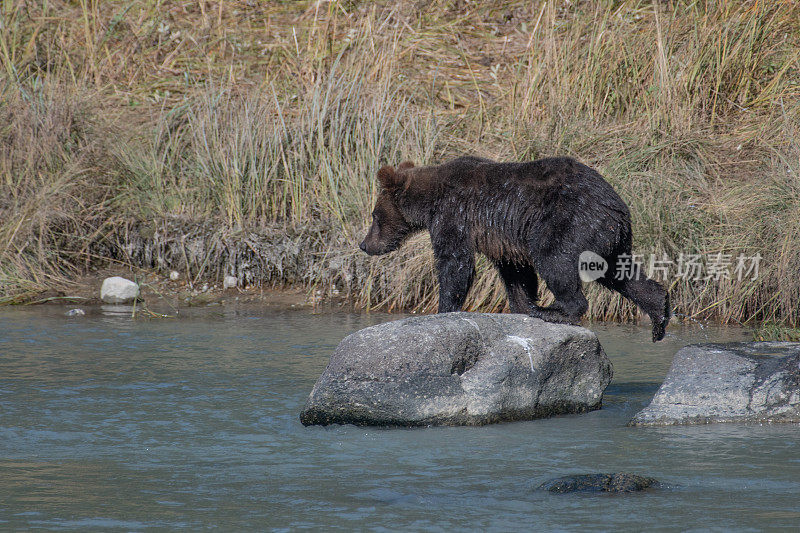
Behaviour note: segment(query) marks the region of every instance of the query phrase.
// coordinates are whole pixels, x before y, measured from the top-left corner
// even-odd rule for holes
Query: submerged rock
[[[313,389],[300,418],[303,424],[339,424],[412,426],[433,425],[478,425],[503,421],[536,419],[558,414],[583,412],[599,408],[603,393],[612,377],[611,364],[594,334],[581,327],[548,323],[525,315],[505,314],[448,313],[400,320],[363,329],[342,340]]]
[[[75,308],[68,310],[65,314],[65,316],[70,317],[78,317],[85,316],[86,314],[84,310],[80,308]]]
[[[101,300],[106,303],[115,304],[122,304],[131,302],[139,296],[139,285],[134,282],[124,278],[115,276],[107,278],[103,281],[101,288]]]
[[[659,482],[653,478],[626,473],[602,473],[596,474],[573,475],[557,478],[546,482],[539,486],[539,490],[544,490],[554,493],[593,492],[626,493],[640,491],[660,486]]]
[[[716,422],[800,422],[800,343],[778,342],[751,342],[743,343],[689,345],[678,351],[664,382],[649,405],[631,420],[630,425],[659,425],[696,424]]]

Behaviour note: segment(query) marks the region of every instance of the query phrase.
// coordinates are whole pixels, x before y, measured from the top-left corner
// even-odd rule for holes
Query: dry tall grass
[[[570,154],[598,168],[631,206],[638,254],[757,254],[763,257],[757,280],[669,280],[677,313],[690,317],[800,325],[800,97],[800,5],[794,2],[616,2],[430,1],[421,12],[410,2],[175,2],[137,1],[125,4],[85,0],[34,5],[21,1],[4,3],[0,45],[2,63],[0,185],[0,299],[20,302],[81,272],[124,221],[180,216],[189,220],[210,219],[232,230],[282,224],[296,232],[305,225],[326,228],[330,245],[319,257],[320,275],[305,282],[326,290],[343,290],[360,306],[429,311],[437,304],[432,258],[424,235],[397,253],[380,259],[365,258],[357,249],[375,193],[374,173],[380,165],[408,159],[430,164],[464,152],[513,161],[557,154]],[[505,298],[492,270],[483,260],[467,306],[472,309],[502,310]],[[631,319],[635,309],[610,293],[591,287],[591,317]]]

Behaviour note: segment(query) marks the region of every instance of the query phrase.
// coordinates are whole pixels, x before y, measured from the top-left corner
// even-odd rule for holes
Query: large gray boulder
[[[525,315],[503,314],[448,313],[399,320],[363,329],[342,340],[313,389],[300,418],[303,424],[338,424],[412,426],[435,425],[478,425],[503,421],[536,419],[558,414],[583,412],[599,408],[603,393],[612,377],[611,364],[594,334],[581,327],[548,323]]]
[[[775,342],[742,343],[689,345],[678,351],[664,382],[649,405],[631,420],[630,425],[657,425],[698,424],[716,422],[800,422],[800,343]]]

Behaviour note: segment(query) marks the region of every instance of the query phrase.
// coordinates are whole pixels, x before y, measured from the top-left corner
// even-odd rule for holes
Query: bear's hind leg
[[[646,313],[648,314],[652,322],[652,338],[654,343],[664,338],[667,325],[670,319],[671,311],[668,293],[661,284],[640,274],[638,278],[617,280],[612,277],[601,278],[597,280],[603,285],[618,292],[623,296],[632,301]]]
[[[556,300],[547,307],[534,306],[529,315],[551,322],[577,324],[588,308],[588,302],[582,292],[580,280],[578,274],[577,264],[567,260],[559,258],[555,259],[544,259],[539,266],[538,270]]]
[[[505,286],[509,306],[512,313],[529,314],[536,306],[538,295],[538,281],[536,271],[532,265],[528,264],[521,264],[503,260],[496,260],[494,264]]]

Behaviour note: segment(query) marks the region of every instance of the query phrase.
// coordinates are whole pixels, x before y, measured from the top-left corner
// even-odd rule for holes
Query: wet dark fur
[[[632,300],[652,318],[654,342],[663,338],[669,318],[669,296],[660,284],[641,275],[636,279],[614,280],[618,255],[631,253],[631,229],[629,209],[610,185],[594,170],[570,158],[550,158],[524,163],[499,163],[475,157],[462,157],[437,166],[417,167],[405,162],[396,169],[384,167],[377,173],[382,189],[373,212],[373,223],[360,248],[373,256],[396,250],[413,233],[427,229],[430,233],[438,270],[440,289],[439,312],[457,311],[461,309],[474,277],[474,254],[479,251],[493,261],[505,285],[511,310],[555,322],[576,323],[588,308],[578,273],[578,257],[584,250],[594,251],[608,262],[609,270],[598,282]],[[556,299],[549,307],[536,306],[538,272]]]

